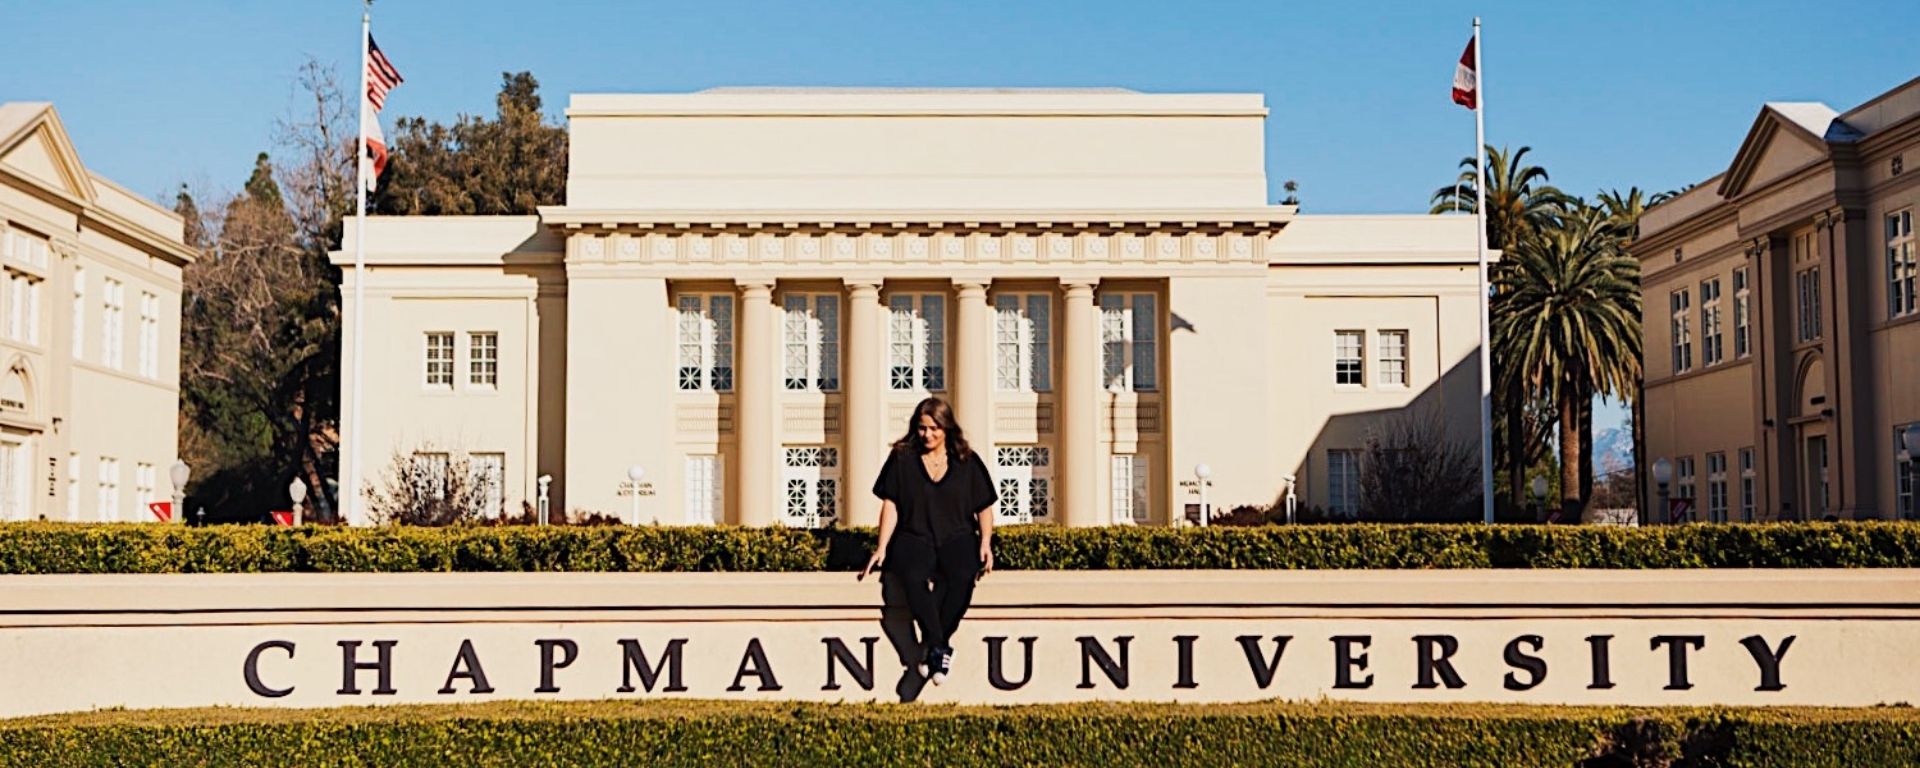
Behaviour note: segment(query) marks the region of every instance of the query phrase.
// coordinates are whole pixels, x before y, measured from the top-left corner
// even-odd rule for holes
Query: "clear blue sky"
[[[1456,161],[1472,152],[1472,116],[1447,100],[1452,73],[1475,13],[1483,15],[1489,142],[1535,147],[1532,157],[1564,190],[1589,195],[1601,188],[1671,189],[1720,172],[1765,100],[1819,100],[1843,110],[1920,74],[1913,44],[1914,1],[1852,2],[1843,14],[1788,2],[1376,2],[1370,3],[1037,1],[894,2],[416,2],[382,0],[374,6],[375,35],[408,81],[388,101],[387,113],[449,119],[462,112],[490,114],[501,71],[532,70],[555,116],[571,92],[682,91],[723,85],[1119,86],[1148,91],[1252,91],[1267,94],[1270,185],[1296,178],[1306,210],[1317,212],[1424,211],[1430,191],[1450,180]],[[256,151],[271,148],[273,120],[292,107],[292,76],[308,55],[336,64],[343,78],[356,78],[358,1],[199,2],[6,0],[7,27],[44,33],[8,35],[0,99],[54,101],[88,166],[143,194],[162,197],[181,182],[232,188],[245,179]]]

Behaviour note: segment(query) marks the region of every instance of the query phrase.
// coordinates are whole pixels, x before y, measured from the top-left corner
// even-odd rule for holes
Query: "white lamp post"
[[[1536,476],[1531,482],[1532,495],[1536,498],[1536,504],[1544,511],[1548,489],[1548,480],[1543,476]]]
[[[1672,464],[1667,458],[1660,458],[1653,463],[1652,470],[1653,478],[1656,484],[1659,502],[1657,516],[1666,517],[1669,505],[1668,488],[1672,478]]]
[[[288,488],[292,505],[293,526],[297,527],[303,525],[303,505],[308,489],[307,485],[297,474],[292,480]]]
[[[537,480],[538,486],[537,521],[539,525],[544,526],[549,524],[549,511],[550,507],[549,488],[553,478],[550,474],[541,474]]]
[[[639,517],[640,483],[646,471],[640,464],[633,464],[628,468],[627,475],[630,481],[630,489],[632,496],[631,514],[629,524],[637,526]]]
[[[1285,503],[1286,523],[1293,526],[1296,522],[1297,498],[1296,493],[1296,475],[1285,475],[1284,480],[1286,484]]]
[[[1211,475],[1211,469],[1207,463],[1199,463],[1194,468],[1194,474],[1197,480],[1200,496],[1200,512],[1199,525],[1207,528],[1211,514],[1208,498],[1209,479]]]
[[[177,460],[170,468],[170,480],[173,487],[173,492],[170,517],[172,522],[184,524],[185,518],[184,502],[185,494],[185,487],[190,477],[190,466],[183,461]]]

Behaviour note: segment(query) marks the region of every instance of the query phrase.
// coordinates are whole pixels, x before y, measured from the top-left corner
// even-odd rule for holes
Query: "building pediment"
[[[1819,103],[1773,103],[1764,106],[1723,177],[1717,192],[1724,197],[1736,197],[1751,189],[1756,189],[1807,166],[1824,160],[1830,155],[1829,144],[1848,143],[1858,136],[1829,108]]]
[[[90,203],[96,199],[96,192],[90,176],[81,162],[52,105],[45,103],[14,103],[0,106],[0,167],[17,176],[23,177],[50,191],[74,201]]]

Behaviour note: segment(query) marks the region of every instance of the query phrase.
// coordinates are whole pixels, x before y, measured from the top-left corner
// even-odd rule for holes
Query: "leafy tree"
[[[1485,147],[1487,182],[1486,234],[1488,249],[1505,251],[1556,224],[1573,199],[1550,184],[1546,169],[1525,163],[1531,148],[1523,146],[1516,152],[1489,145]],[[1499,354],[1503,346],[1496,321],[1492,333],[1493,419],[1504,426],[1495,439],[1495,463],[1506,470],[1509,500],[1516,509],[1525,506],[1525,471],[1546,443],[1533,437],[1542,433],[1549,417],[1538,409],[1539,398],[1529,396],[1526,384],[1514,365]],[[1430,198],[1432,213],[1458,212],[1477,213],[1480,202],[1477,192],[1480,185],[1474,157],[1462,158],[1455,183],[1436,190]],[[1507,313],[1499,287],[1505,274],[1512,269],[1510,253],[1492,267],[1490,281],[1496,286],[1489,313],[1496,320]]]
[[[503,73],[494,120],[463,114],[449,126],[420,117],[403,117],[397,122],[387,174],[370,205],[377,213],[419,215],[521,215],[534,213],[538,206],[559,204],[564,201],[567,161],[567,134],[564,127],[546,122],[536,80],[529,72]]]
[[[313,109],[280,123],[281,142],[297,161],[290,167],[276,167],[267,153],[259,154],[241,193],[204,208],[184,187],[176,199],[176,210],[189,218],[189,233],[202,255],[184,271],[182,332],[182,455],[195,469],[195,504],[207,507],[211,521],[263,520],[265,510],[285,507],[287,481],[297,473],[312,490],[317,520],[333,509],[331,485],[338,407],[338,272],[326,255],[338,241],[340,217],[350,202],[346,170],[353,159],[348,104],[331,71],[310,61],[298,80]]]
[[[1589,491],[1583,488],[1581,470],[1588,462],[1583,450],[1592,440],[1579,432],[1590,429],[1590,416],[1583,422],[1581,413],[1596,393],[1623,396],[1633,391],[1641,372],[1639,264],[1624,248],[1626,231],[1604,211],[1576,201],[1575,208],[1548,229],[1519,242],[1507,252],[1509,267],[1501,273],[1498,291],[1505,299],[1494,329],[1496,349],[1517,376],[1538,390],[1552,393],[1559,427],[1560,488],[1564,512],[1577,519]]]

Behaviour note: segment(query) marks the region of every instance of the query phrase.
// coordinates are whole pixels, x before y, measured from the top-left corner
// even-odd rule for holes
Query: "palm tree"
[[[1505,251],[1552,226],[1563,216],[1573,199],[1550,184],[1547,170],[1524,162],[1530,147],[1523,146],[1517,151],[1485,146],[1487,175],[1486,222],[1488,249]],[[1498,393],[1493,402],[1494,420],[1504,422],[1504,440],[1497,441],[1496,456],[1503,456],[1514,508],[1524,506],[1525,475],[1532,446],[1530,422],[1539,423],[1528,414],[1525,383],[1513,364],[1497,353],[1502,348],[1499,319],[1508,313],[1502,293],[1497,287],[1510,268],[1510,256],[1492,266],[1490,280],[1497,286],[1489,311],[1493,319],[1494,377],[1492,391]],[[1431,197],[1431,213],[1459,212],[1474,213],[1479,209],[1478,176],[1474,157],[1462,158],[1456,183],[1436,190]]]
[[[1640,356],[1638,262],[1624,248],[1623,232],[1605,211],[1579,203],[1552,227],[1514,245],[1497,289],[1506,299],[1495,329],[1496,351],[1502,353],[1518,378],[1551,396],[1558,412],[1562,507],[1566,514],[1577,519],[1585,500],[1580,489],[1580,469],[1586,462],[1580,410],[1595,394],[1622,395],[1631,391],[1640,374]]]

